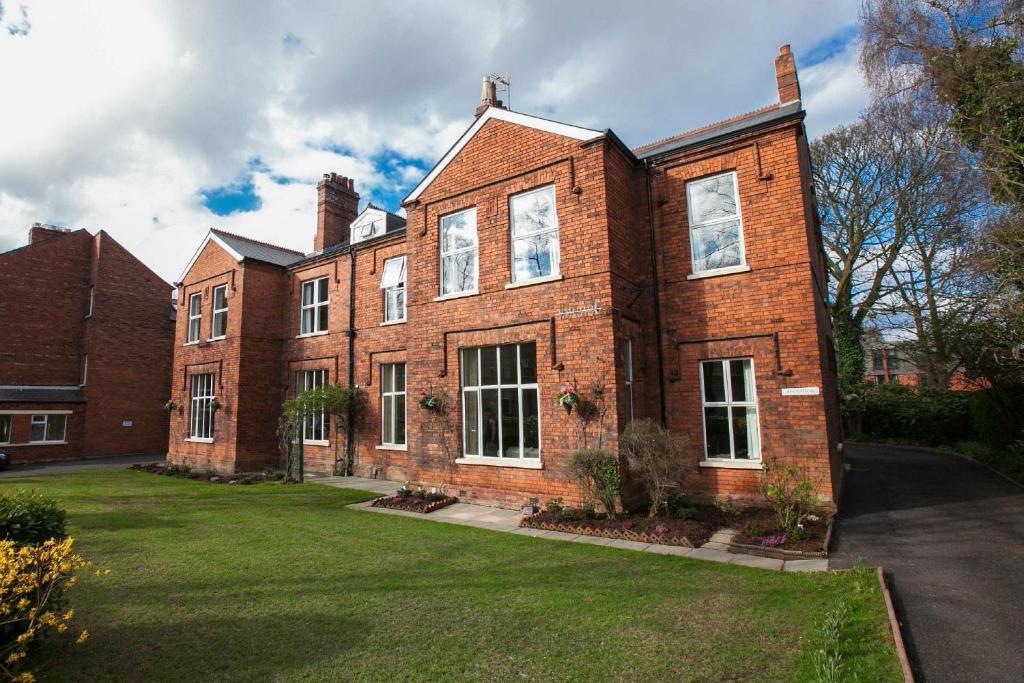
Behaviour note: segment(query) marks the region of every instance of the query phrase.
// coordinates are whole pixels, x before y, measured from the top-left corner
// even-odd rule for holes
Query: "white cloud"
[[[779,45],[791,42],[799,64],[801,54],[856,20],[857,0],[822,5],[787,2],[762,7],[739,1],[711,6],[665,2],[598,4],[583,0],[482,3],[464,0],[435,3],[306,2],[302,3],[57,2],[26,1],[30,29],[24,36],[0,32],[0,62],[4,68],[4,105],[0,110],[0,250],[22,244],[31,221],[107,230],[170,281],[177,275],[210,225],[300,249],[310,250],[315,218],[315,181],[327,170],[353,176],[362,195],[392,207],[470,123],[484,72],[510,73],[513,108],[591,127],[614,129],[628,144],[636,145],[761,106],[775,99],[773,60]],[[801,71],[811,134],[854,117],[864,98],[853,49]],[[218,217],[204,206],[201,191],[250,180],[261,202],[258,210]]]

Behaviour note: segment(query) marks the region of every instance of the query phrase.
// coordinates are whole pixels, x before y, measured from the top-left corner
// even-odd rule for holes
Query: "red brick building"
[[[164,453],[166,445],[168,420],[164,405],[168,397],[174,329],[171,296],[173,289],[105,232],[94,235],[85,230],[69,230],[36,224],[30,230],[28,245],[0,254],[0,448],[16,463],[128,454]]]
[[[350,468],[357,474],[447,487],[460,497],[516,506],[529,498],[580,498],[567,462],[584,443],[611,447],[631,418],[649,417],[689,436],[694,446],[687,487],[711,495],[754,496],[763,463],[775,461],[806,467],[822,499],[835,500],[842,477],[835,371],[825,299],[827,291],[795,65],[787,45],[775,60],[780,102],[733,119],[631,150],[612,132],[587,129],[505,110],[487,85],[476,120],[403,202],[406,220],[373,206],[359,213],[354,181],[329,173],[320,184],[315,253],[305,255],[213,230],[181,276],[174,368],[170,461],[219,470],[251,469],[279,461],[275,429],[282,399],[304,388],[337,381],[366,389],[372,418],[352,435],[352,453],[336,464],[328,419],[316,416],[305,425],[306,468],[325,472]],[[585,429],[555,402],[565,383],[606,410],[603,419]],[[451,399],[451,432],[417,404],[423,392]]]

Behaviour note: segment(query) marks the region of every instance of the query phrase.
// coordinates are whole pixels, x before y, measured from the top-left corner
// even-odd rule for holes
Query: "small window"
[[[328,331],[329,296],[327,276],[302,283],[301,294],[301,324],[300,333],[304,335]]]
[[[478,252],[476,222],[476,209],[472,208],[457,213],[442,217],[440,222],[441,260],[441,295],[446,295],[476,291],[478,276]]]
[[[366,212],[362,218],[352,224],[350,234],[350,242],[355,243],[369,239],[376,236],[384,234],[386,229],[386,215],[382,212]]]
[[[326,443],[328,439],[328,420],[323,408],[305,416],[302,431],[302,435],[304,443]],[[296,395],[325,386],[327,379],[327,369],[317,369],[315,370],[306,370],[298,372],[296,376]]]
[[[690,182],[686,186],[693,268],[694,274],[745,265],[742,226],[739,208],[736,173],[731,172]]]
[[[884,363],[883,358],[884,350],[879,348],[880,349],[873,349],[871,353],[872,355],[872,370],[874,373],[881,374],[884,372]]]
[[[215,398],[215,373],[210,373],[191,375],[191,384],[190,399],[191,397],[189,432],[190,438],[212,441],[214,428],[214,415],[213,402]]]
[[[12,425],[12,415],[0,415],[0,444],[5,444],[10,443],[11,439]]]
[[[559,238],[554,185],[513,196],[510,201],[511,229],[512,238],[513,282],[522,282],[559,274]]]
[[[89,292],[89,296],[87,318],[93,315],[95,295],[95,286],[90,286]]]
[[[404,321],[406,317],[406,257],[402,256],[386,260],[381,282],[381,287],[384,291],[384,322],[397,322]]]
[[[220,339],[226,337],[228,307],[227,298],[227,285],[221,285],[213,289],[212,314],[212,330],[211,339]]]
[[[30,442],[37,443],[64,443],[66,436],[66,432],[67,414],[61,414],[57,415],[51,414],[46,414],[42,415],[32,415],[31,420]]]
[[[465,456],[510,459],[540,459],[540,410],[537,380],[536,344],[527,343],[463,349],[461,354],[463,413],[463,447]]]
[[[187,341],[192,342],[198,341],[200,337],[201,315],[201,293],[196,293],[189,296],[188,334]]]
[[[701,388],[704,414],[705,456],[710,459],[756,460],[760,458],[759,429],[752,358],[706,361],[701,363]]]
[[[633,374],[633,351],[631,338],[625,338],[623,348],[623,358],[625,374],[624,390],[626,401],[626,408],[625,415],[630,422],[634,419]]]
[[[382,422],[381,441],[382,445],[391,446],[406,446],[406,363],[381,364],[381,406]]]

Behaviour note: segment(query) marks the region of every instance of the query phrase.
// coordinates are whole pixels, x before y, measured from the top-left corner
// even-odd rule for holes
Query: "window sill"
[[[226,335],[222,335],[224,336],[212,337],[208,338],[207,341],[208,342],[220,341],[226,339]]]
[[[513,282],[505,285],[505,289],[512,289],[553,282],[564,280],[564,276],[561,273],[557,274],[545,276],[519,282]]]
[[[543,464],[539,458],[526,458],[520,459],[516,458],[480,457],[467,457],[455,459],[456,464],[465,465],[482,465],[496,467],[506,467],[530,469],[543,469]]]
[[[194,443],[213,443],[215,439],[211,438],[187,437],[183,441]]]
[[[47,441],[32,441],[22,444],[3,444],[6,446],[22,445],[27,446],[41,446],[64,445],[68,445],[68,442],[65,440],[51,440]]]
[[[386,444],[379,444],[374,447],[378,450],[401,451],[408,451],[408,445]]]
[[[304,440],[303,443],[304,446],[309,446],[326,447],[330,445],[330,440]]]
[[[470,291],[458,292],[442,295],[434,298],[433,301],[438,302],[478,295],[480,290],[476,289]]]
[[[183,346],[195,346],[200,344],[202,342],[199,340],[195,340],[193,341],[189,341],[184,343]]]
[[[747,469],[752,470],[763,470],[763,463],[759,460],[745,460],[723,459],[706,459],[699,462],[701,468]]]
[[[402,324],[406,324],[406,319],[401,319],[403,320],[386,321],[379,323],[379,326],[390,326]]]
[[[329,330],[314,332],[296,335],[296,339],[300,339],[312,337],[323,336],[329,334]]]
[[[687,276],[687,280],[703,279],[733,274],[749,272],[751,269],[749,265],[744,264],[742,265],[734,266],[691,274]]]

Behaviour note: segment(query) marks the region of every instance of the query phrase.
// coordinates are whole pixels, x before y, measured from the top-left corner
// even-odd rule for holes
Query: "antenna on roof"
[[[506,108],[511,109],[510,88],[509,74],[492,74],[488,77],[498,85],[497,90],[499,92],[503,91],[507,94],[504,100]]]

